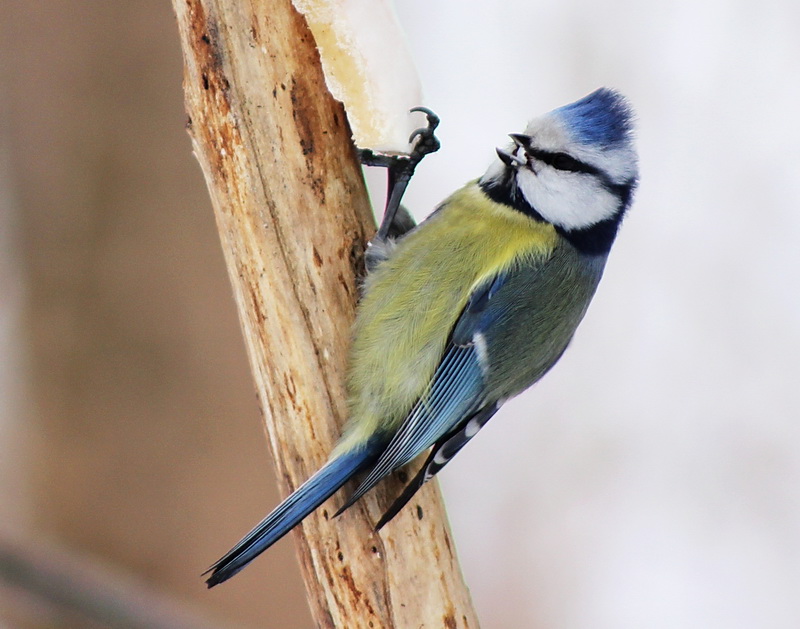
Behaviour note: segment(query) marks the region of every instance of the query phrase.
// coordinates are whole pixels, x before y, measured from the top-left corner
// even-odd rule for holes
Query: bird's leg
[[[410,155],[390,155],[374,152],[370,149],[363,149],[359,151],[359,157],[362,164],[369,166],[378,166],[387,168],[388,178],[387,200],[384,215],[374,241],[385,242],[395,219],[402,197],[418,163],[428,154],[437,151],[440,147],[440,143],[434,132],[439,123],[439,117],[429,109],[422,107],[418,107],[411,110],[426,113],[428,123],[427,127],[417,129],[410,136],[409,143],[416,141]]]

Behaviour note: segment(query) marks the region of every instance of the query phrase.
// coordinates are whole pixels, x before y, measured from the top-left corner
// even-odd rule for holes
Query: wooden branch
[[[357,294],[353,268],[361,265],[365,242],[375,229],[343,109],[327,93],[312,36],[288,0],[174,0],[185,60],[185,88],[190,134],[210,192],[282,492],[288,494],[325,462],[346,418],[344,380],[346,353]],[[297,528],[295,536],[314,617],[319,627],[449,627],[478,627],[454,552],[437,486],[431,482],[380,535],[373,530],[374,523],[402,486],[398,479],[391,479],[335,521],[329,518],[343,498],[335,496]]]

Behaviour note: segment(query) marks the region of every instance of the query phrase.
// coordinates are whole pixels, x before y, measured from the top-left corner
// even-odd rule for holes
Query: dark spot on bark
[[[406,471],[402,470],[397,471],[397,476],[400,481],[400,482],[405,483],[407,482],[408,478]]]
[[[325,183],[323,179],[319,177],[312,177],[311,183],[311,187],[317,196],[319,200],[321,205],[325,205]]]
[[[339,552],[337,556],[339,560],[339,561],[343,561],[344,557],[343,553],[341,552]]]
[[[312,251],[315,265],[319,268],[323,266],[323,261],[319,253],[316,248],[317,247],[312,247]]]
[[[268,406],[268,402],[266,406],[260,395],[257,391],[255,395],[255,396],[259,410],[262,411],[262,414],[266,413],[269,409]]]
[[[312,419],[312,415],[309,410],[307,406],[303,404],[302,410],[307,421],[310,432],[311,439],[316,442],[317,440],[316,434],[314,428],[314,422]]]
[[[323,516],[326,521],[329,519],[329,515],[327,511],[328,510],[323,510]]]
[[[315,148],[314,141],[314,130],[319,127],[314,118],[314,110],[307,86],[302,82],[298,82],[293,76],[291,85],[290,96],[292,107],[292,114],[298,134],[303,155],[308,155],[314,152]],[[307,164],[312,165],[307,159]]]
[[[341,571],[340,574],[341,581],[345,583],[349,591],[356,606],[364,606],[368,615],[374,618],[376,614],[375,610],[371,604],[369,597],[365,597],[361,591],[357,587],[351,572],[347,566],[344,566]]]
[[[361,591],[357,587],[351,572],[348,567],[344,567],[341,573],[342,579],[347,586],[356,602],[360,602],[362,595]]]
[[[364,259],[365,248],[364,247],[364,242],[361,238],[354,236],[351,242],[349,253],[350,265],[357,277],[358,276],[363,276],[365,272]]]
[[[443,617],[443,626],[446,629],[456,629],[457,625],[456,620],[454,616],[450,614]]]
[[[346,293],[346,294],[350,295],[351,291],[350,285],[343,275],[340,272],[337,277],[338,280],[343,289]]]
[[[297,389],[294,380],[288,372],[284,373],[284,377],[285,391],[291,402],[292,406],[296,409],[298,408],[296,398]]]
[[[449,540],[449,536],[445,534],[444,539],[445,543],[447,547],[448,552],[451,557],[453,556],[453,553],[451,545]]]
[[[227,93],[230,89],[230,85],[225,75],[222,51],[219,46],[219,30],[215,21],[206,15],[203,3],[198,0],[189,0],[187,4],[193,44],[198,62],[198,71],[203,90],[210,92],[208,100],[219,114],[226,115],[230,110],[230,105]],[[228,137],[205,138],[206,143],[217,148],[217,155],[222,154],[222,148],[228,156],[233,152],[232,140],[235,130],[232,125],[221,131]],[[226,170],[221,164],[215,164],[216,169],[224,178]]]
[[[251,296],[251,300],[253,305],[253,310],[256,316],[256,318],[259,324],[263,324],[265,322],[266,318],[261,307],[260,301],[254,285],[248,282],[249,287]]]
[[[419,520],[422,520],[424,516],[423,510],[421,506],[419,505],[417,505],[417,516]]]
[[[190,8],[190,22],[192,30],[198,44],[198,52],[203,54],[198,56],[200,62],[213,68],[212,72],[220,69],[222,57],[218,44],[218,27],[215,21],[207,17],[202,2],[190,0],[187,4]]]

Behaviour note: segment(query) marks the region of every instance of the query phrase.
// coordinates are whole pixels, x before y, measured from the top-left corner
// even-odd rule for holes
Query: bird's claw
[[[360,149],[357,153],[362,164],[368,166],[379,166],[387,168],[388,176],[388,189],[386,206],[382,223],[375,237],[375,242],[385,242],[390,232],[404,192],[417,165],[425,156],[436,151],[440,148],[440,143],[434,133],[440,121],[439,117],[429,109],[422,107],[415,107],[409,111],[425,113],[428,123],[427,127],[418,128],[410,135],[409,144],[413,143],[413,150],[408,154],[388,154],[374,151],[370,149]]]
[[[409,112],[421,112],[426,114],[428,126],[416,129],[409,138],[409,144],[415,144],[410,157],[415,163],[420,161],[426,155],[438,151],[441,145],[439,140],[435,135],[435,131],[440,122],[440,118],[431,110],[425,107],[414,107]]]
[[[358,149],[358,155],[361,165],[401,169],[408,167],[412,169],[427,155],[439,150],[441,145],[434,133],[440,122],[440,118],[431,110],[425,107],[414,107],[409,112],[420,112],[425,113],[429,126],[416,129],[410,136],[408,142],[414,146],[410,154],[394,154],[378,152],[368,149]]]

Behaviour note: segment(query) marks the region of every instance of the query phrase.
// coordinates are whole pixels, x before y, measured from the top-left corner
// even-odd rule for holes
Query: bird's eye
[[[551,166],[559,170],[574,172],[581,172],[585,170],[584,165],[576,159],[565,153],[553,153],[547,161]]]

